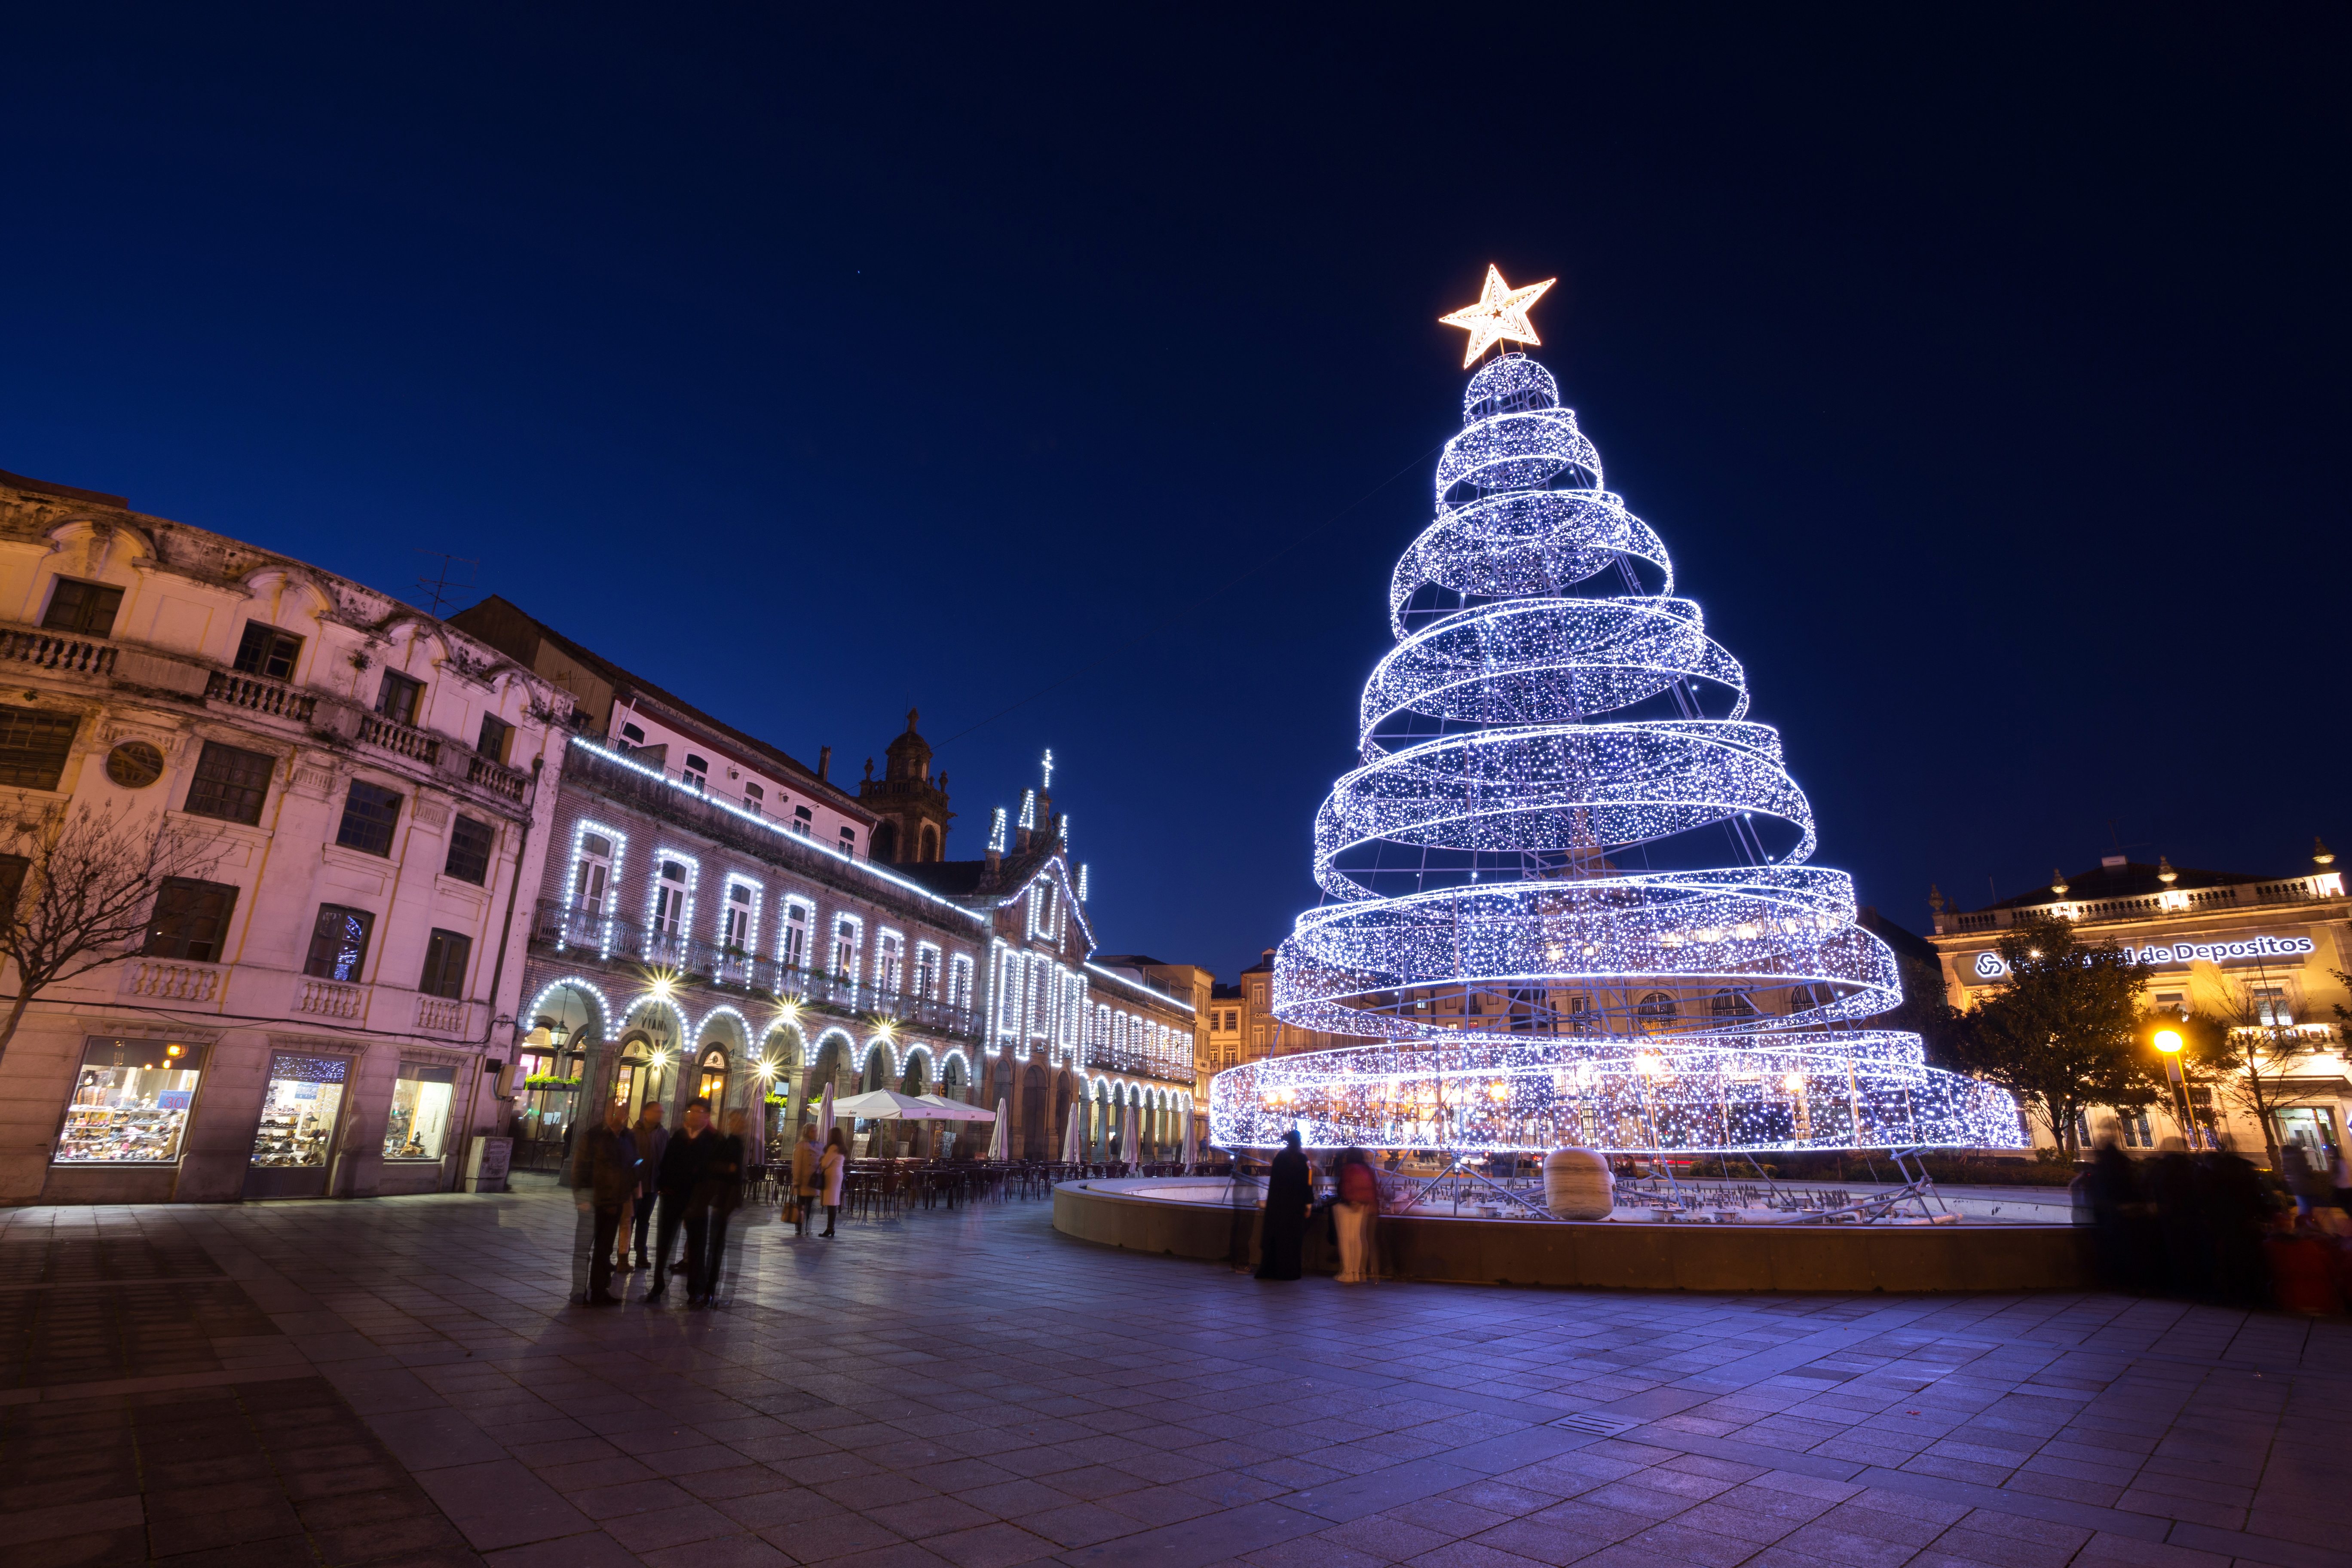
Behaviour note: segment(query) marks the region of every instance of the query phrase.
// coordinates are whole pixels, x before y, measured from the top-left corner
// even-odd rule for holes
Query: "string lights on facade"
[[[1811,805],[1785,767],[1778,731],[1749,719],[1746,670],[1707,635],[1698,605],[1673,595],[1673,565],[1659,537],[1603,487],[1601,459],[1541,364],[1508,351],[1473,374],[1435,479],[1436,517],[1399,562],[1390,602],[1397,647],[1374,668],[1360,703],[1359,765],[1339,779],[1316,817],[1313,870],[1327,901],[1301,916],[1274,963],[1272,1010],[1289,1025],[1378,1043],[1258,1061],[1216,1076],[1211,1096],[1212,1137],[1226,1146],[1271,1144],[1296,1126],[1309,1142],[1475,1152],[1588,1145],[1627,1151],[1699,1152],[1927,1144],[2021,1147],[2014,1102],[1977,1080],[1926,1068],[1916,1035],[1853,1026],[1901,1001],[1895,960],[1885,942],[1860,927],[1848,875],[1806,863],[1816,844]],[[1472,360],[1497,342],[1534,342],[1524,310],[1543,289],[1511,290],[1490,268],[1486,300],[1447,321],[1472,330]]]

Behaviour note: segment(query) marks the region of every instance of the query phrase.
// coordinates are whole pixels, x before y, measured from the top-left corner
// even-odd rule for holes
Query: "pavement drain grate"
[[[1559,1418],[1549,1424],[1553,1426],[1603,1436],[1617,1436],[1644,1425],[1644,1421],[1613,1416],[1598,1412],[1582,1412]]]

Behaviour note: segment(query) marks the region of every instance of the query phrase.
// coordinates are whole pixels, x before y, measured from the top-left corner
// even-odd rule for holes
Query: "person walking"
[[[692,1201],[706,1228],[705,1256],[698,1269],[689,1267],[689,1308],[711,1306],[718,1291],[731,1215],[740,1206],[746,1158],[746,1113],[738,1108],[726,1113],[724,1132],[719,1133]]]
[[[1285,1135],[1282,1147],[1271,1162],[1262,1229],[1261,1259],[1255,1277],[1262,1279],[1296,1280],[1301,1278],[1307,1222],[1314,1203],[1310,1170],[1296,1129]]]
[[[831,1129],[819,1162],[818,1171],[822,1202],[825,1208],[826,1226],[822,1235],[823,1238],[834,1238],[847,1160],[843,1129],[837,1125]]]
[[[667,1151],[669,1134],[662,1122],[662,1110],[658,1102],[650,1100],[642,1106],[639,1120],[633,1131],[645,1173],[635,1194],[633,1231],[636,1268],[643,1270],[652,1267],[647,1255],[648,1236],[654,1219],[660,1164]]]
[[[593,1307],[621,1304],[611,1291],[614,1249],[625,1205],[639,1178],[639,1162],[635,1144],[627,1129],[625,1106],[616,1101],[607,1105],[602,1124],[591,1130],[575,1160],[574,1184],[593,1214],[590,1275],[583,1303]]]
[[[1335,1173],[1336,1199],[1334,1215],[1341,1267],[1337,1279],[1343,1283],[1365,1282],[1370,1276],[1370,1260],[1380,1199],[1377,1178],[1364,1151],[1351,1146],[1341,1152]]]
[[[698,1098],[688,1102],[678,1133],[668,1140],[658,1173],[659,1206],[653,1281],[644,1299],[648,1304],[663,1300],[681,1230],[686,1236],[689,1298],[699,1294],[698,1277],[704,1226],[691,1208],[692,1198],[719,1140],[709,1127],[709,1101]]]
[[[814,1122],[803,1122],[792,1154],[791,1175],[792,1205],[796,1236],[805,1237],[813,1208],[818,1204],[820,1189],[818,1184],[819,1152]]]

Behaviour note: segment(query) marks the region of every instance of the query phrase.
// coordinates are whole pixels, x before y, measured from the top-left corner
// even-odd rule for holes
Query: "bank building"
[[[2007,973],[1996,943],[2011,927],[2042,916],[2072,921],[2089,942],[2122,946],[2156,970],[2142,999],[2145,1009],[2196,1014],[2227,1022],[2235,1031],[2280,1042],[2263,1086],[2273,1124],[2267,1138],[2242,1094],[2199,1084],[2189,1088],[2193,1117],[2225,1134],[2239,1151],[2259,1160],[2271,1142],[2336,1151],[2352,1117],[2352,1080],[2348,1080],[2339,1005],[2352,1006],[2339,973],[2352,969],[2352,913],[2333,854],[2316,840],[2306,871],[2284,877],[2173,868],[2162,856],[2152,866],[2111,854],[2091,871],[2054,874],[2050,885],[1968,912],[1932,891],[1930,942],[1937,953],[1947,998],[1963,1011],[1984,1001]],[[2095,1109],[2081,1118],[2077,1131],[2085,1146],[2110,1137],[2129,1149],[2148,1149],[2181,1133],[2165,1102],[2139,1110]],[[2048,1130],[2035,1124],[2036,1142],[2049,1143]]]

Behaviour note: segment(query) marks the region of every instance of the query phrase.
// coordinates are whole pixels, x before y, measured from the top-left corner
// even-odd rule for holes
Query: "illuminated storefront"
[[[163,1040],[96,1037],[88,1040],[53,1157],[58,1164],[174,1164],[180,1159],[184,1137],[201,1079],[206,1047]]]

